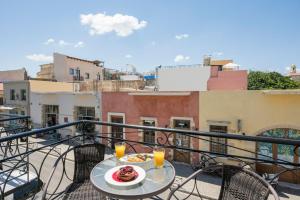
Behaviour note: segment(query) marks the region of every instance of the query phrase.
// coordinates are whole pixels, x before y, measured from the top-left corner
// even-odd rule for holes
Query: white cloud
[[[157,43],[154,41],[152,41],[151,44],[152,46],[156,46]]]
[[[64,46],[71,45],[71,43],[69,43],[63,40],[59,40],[58,44],[61,46]]]
[[[217,56],[221,56],[225,54],[222,52],[214,52],[213,54]]]
[[[129,58],[127,59],[132,58],[132,55],[128,54],[127,54],[126,53],[125,58]]]
[[[51,62],[53,61],[53,57],[52,56],[48,56],[43,54],[33,54],[31,55],[27,55],[26,58],[33,61],[40,62]]]
[[[73,46],[76,48],[80,48],[84,47],[85,43],[84,45],[84,42],[80,41],[78,42]]]
[[[189,56],[185,56],[180,54],[176,56],[174,60],[174,62],[180,62],[185,61],[190,59],[190,57]]]
[[[52,38],[49,38],[48,40],[43,43],[46,45],[48,45],[54,43],[56,41]]]
[[[190,37],[189,36],[188,34],[179,34],[181,35],[177,35],[174,37],[178,40],[186,39]]]
[[[91,35],[101,35],[107,33],[114,32],[119,36],[124,37],[128,36],[134,32],[136,30],[142,29],[143,28],[147,26],[147,22],[145,21],[141,21],[135,17],[133,16],[126,15],[120,14],[116,14],[112,16],[108,15],[104,13],[100,13],[96,14],[81,14],[80,17],[81,24],[89,26]]]

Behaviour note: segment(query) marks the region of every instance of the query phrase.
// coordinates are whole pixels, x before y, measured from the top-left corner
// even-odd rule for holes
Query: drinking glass
[[[125,155],[125,152],[126,146],[125,142],[117,142],[119,143],[115,143],[115,147],[116,157],[119,159]]]
[[[154,162],[154,166],[157,168],[162,168],[164,164],[165,149],[160,147],[155,147],[153,151],[154,159],[153,157]]]

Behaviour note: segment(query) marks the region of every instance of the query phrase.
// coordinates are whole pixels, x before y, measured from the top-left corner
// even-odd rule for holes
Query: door
[[[190,137],[184,134],[182,134],[176,133],[174,139],[174,143],[177,147],[186,148],[190,148]],[[189,163],[190,163],[190,152],[185,150],[175,149],[174,152],[174,161]],[[190,130],[190,120],[174,120],[174,128],[177,129]]]
[[[123,127],[112,126],[111,129],[111,137],[113,138],[111,144],[113,146],[111,146],[114,150],[114,144],[120,140],[117,139],[123,139]],[[113,123],[119,123],[123,124],[124,122],[123,117],[121,116],[111,116],[111,120],[109,120]]]
[[[210,150],[211,152],[216,153],[227,154],[227,140],[228,139],[224,138],[211,137],[210,146]],[[227,126],[211,125],[209,127],[209,131],[212,132],[223,133],[227,133]]]

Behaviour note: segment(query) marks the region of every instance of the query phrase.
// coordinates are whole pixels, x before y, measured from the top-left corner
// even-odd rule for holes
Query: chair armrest
[[[198,170],[185,179],[183,182],[174,189],[172,189],[168,196],[167,200],[170,200],[176,191],[178,190],[191,180],[198,176],[199,174],[204,172],[204,170],[202,169],[200,169]]]

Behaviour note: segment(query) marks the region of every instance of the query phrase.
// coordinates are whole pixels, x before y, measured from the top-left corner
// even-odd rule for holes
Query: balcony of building
[[[83,120],[30,131],[29,117],[25,116],[1,115],[0,162],[1,166],[0,177],[0,198],[5,199],[141,199],[284,199],[300,199],[299,185],[300,175],[299,150],[300,140],[231,134],[153,127],[149,124],[145,126]],[[128,188],[116,187],[109,184],[103,175],[113,166],[123,165],[126,161],[116,158],[120,152],[116,152],[115,145],[121,142],[125,144],[125,156],[148,153],[150,160],[149,165],[138,165],[146,172],[144,180],[138,184]],[[275,159],[269,155],[268,148],[264,151],[252,151],[248,149],[246,144],[243,148],[225,142],[235,140],[248,144],[254,144],[258,147],[263,143],[267,147],[271,145],[281,145],[286,148],[294,160],[279,158]],[[158,148],[163,149],[165,153],[165,161],[162,168],[157,168],[158,160],[154,160],[152,152]],[[77,130],[75,135],[62,138],[60,133],[71,127]],[[199,141],[204,141],[215,147],[209,151],[202,150]],[[271,166],[274,170],[265,175],[258,170],[264,166]],[[284,182],[288,176],[292,183]],[[101,130],[96,132],[90,130]]]

